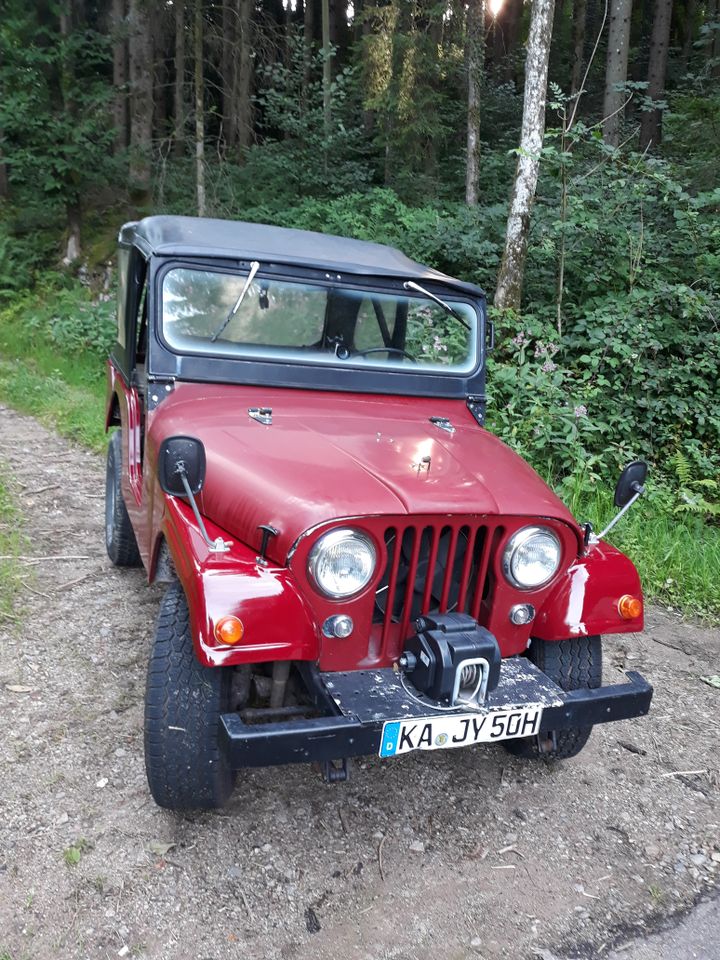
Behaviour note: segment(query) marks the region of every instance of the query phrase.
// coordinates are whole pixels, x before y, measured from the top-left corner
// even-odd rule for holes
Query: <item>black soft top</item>
[[[365,241],[314,232],[239,221],[179,216],[153,216],[123,225],[119,235],[120,244],[137,246],[146,256],[199,256],[221,258],[246,259],[323,269],[357,275],[411,279],[421,283],[435,281],[476,297],[485,295],[479,287],[450,277],[432,268],[416,263],[395,248]]]

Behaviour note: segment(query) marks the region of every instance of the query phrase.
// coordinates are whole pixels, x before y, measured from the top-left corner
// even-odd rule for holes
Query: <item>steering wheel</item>
[[[405,357],[414,363],[416,358],[411,354],[402,348],[388,347],[383,346],[356,351],[352,356],[366,356],[370,354],[379,353],[398,354]]]

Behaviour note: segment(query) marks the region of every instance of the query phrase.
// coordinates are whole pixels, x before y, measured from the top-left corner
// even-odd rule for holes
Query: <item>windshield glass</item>
[[[453,312],[416,290],[388,293],[262,277],[262,266],[248,285],[249,276],[182,267],[171,269],[163,279],[162,328],[167,345],[178,351],[228,357],[391,367],[398,369],[420,367],[455,373],[468,372],[475,368],[478,318],[474,307],[447,289],[440,295]]]

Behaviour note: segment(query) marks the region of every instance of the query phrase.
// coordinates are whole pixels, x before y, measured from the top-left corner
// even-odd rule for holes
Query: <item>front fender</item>
[[[563,640],[571,637],[615,633],[640,632],[644,625],[643,616],[630,620],[622,619],[618,609],[618,602],[625,593],[642,599],[640,579],[634,564],[624,554],[608,543],[601,542],[591,548],[587,555],[578,558],[560,580],[539,612],[532,627],[532,635],[543,640]]]
[[[161,527],[188,603],[193,641],[198,660],[205,666],[222,666],[283,660],[317,660],[319,653],[319,631],[310,609],[297,588],[289,570],[283,567],[265,566],[256,562],[256,554],[243,544],[235,542],[227,553],[211,554],[200,533],[190,507],[178,499],[161,494],[165,501]],[[238,616],[244,625],[244,639],[236,646],[230,647],[217,641],[214,635],[214,626],[220,618],[227,615]],[[206,520],[210,538],[227,537],[226,532]]]

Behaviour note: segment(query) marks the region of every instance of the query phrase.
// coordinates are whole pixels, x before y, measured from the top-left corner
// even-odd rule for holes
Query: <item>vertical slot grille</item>
[[[395,653],[407,635],[414,620],[422,614],[434,612],[465,612],[479,620],[483,600],[489,590],[491,546],[500,530],[485,523],[444,519],[435,524],[415,525],[396,524],[386,528],[384,536],[387,553],[387,565],[376,594],[373,622],[381,632],[381,648],[384,655]]]

